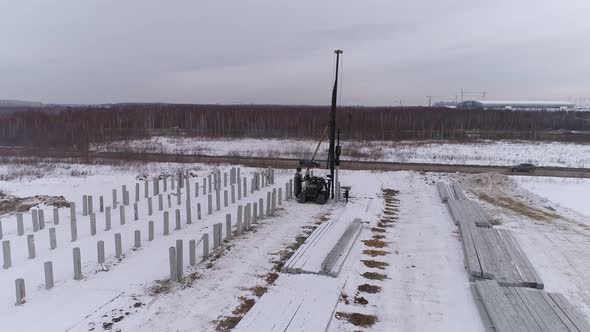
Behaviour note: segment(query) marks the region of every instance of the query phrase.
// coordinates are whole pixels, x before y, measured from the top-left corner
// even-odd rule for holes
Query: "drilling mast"
[[[331,194],[331,198],[334,199],[335,175],[335,164],[336,160],[335,155],[335,149],[336,127],[336,111],[337,95],[338,81],[339,65],[340,55],[344,52],[341,50],[335,50],[336,58],[336,63],[335,78],[333,90],[332,95],[332,100],[330,116],[330,140],[328,158],[328,163],[330,170],[330,179],[332,183],[330,187]]]

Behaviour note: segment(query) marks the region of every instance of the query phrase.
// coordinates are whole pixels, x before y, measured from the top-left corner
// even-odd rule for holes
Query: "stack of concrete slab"
[[[494,280],[477,280],[472,288],[485,322],[497,332],[512,331],[569,331],[573,332],[590,331],[590,325],[584,318],[563,295],[556,293],[551,293],[519,287],[502,287]]]
[[[473,201],[465,199],[454,199],[459,196],[465,197],[457,183],[450,186],[437,184],[441,197],[445,194],[444,189],[449,190],[447,204],[453,219],[459,227],[467,265],[471,280],[480,279],[493,279],[503,286],[517,286],[543,289],[544,285],[534,268],[515,240],[508,231],[491,227],[490,219],[480,205]]]
[[[323,274],[336,277],[340,271],[353,245],[361,230],[361,220],[357,218],[347,222],[344,218],[336,218],[322,224],[308,237],[304,243],[291,257],[282,268],[282,272],[295,274],[302,273]]]
[[[463,192],[458,184],[454,183],[449,185],[443,182],[437,182],[437,188],[441,197],[442,202],[445,203],[449,200],[465,200],[466,198]]]
[[[447,204],[451,213],[456,224],[470,223],[474,223],[478,227],[491,227],[490,218],[481,207],[478,203],[470,200],[454,200],[452,199],[447,201]]]
[[[472,278],[495,279],[501,286],[512,286],[529,287],[543,289],[544,285],[531,263],[508,231],[500,229],[475,227],[462,227],[461,232],[464,248],[467,259],[468,269]]]
[[[460,187],[455,184],[450,186],[443,183],[437,183],[437,188],[443,201],[448,205],[452,218],[459,227],[468,270],[472,281],[472,289],[488,331],[590,331],[590,326],[580,313],[571,305],[563,295],[529,288],[543,289],[544,285],[534,268],[509,231],[491,227],[488,216],[478,204],[465,199]]]

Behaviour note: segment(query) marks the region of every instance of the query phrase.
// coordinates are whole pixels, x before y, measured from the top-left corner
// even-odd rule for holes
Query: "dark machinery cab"
[[[323,177],[319,177],[306,175],[303,182],[304,186],[300,192],[297,197],[299,203],[304,203],[308,201],[312,201],[318,204],[325,204],[329,198],[330,190],[330,182]]]

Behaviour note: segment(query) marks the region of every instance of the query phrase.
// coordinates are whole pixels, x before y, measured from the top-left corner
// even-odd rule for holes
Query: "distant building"
[[[524,110],[568,110],[574,108],[574,103],[559,101],[503,101],[481,100],[471,100],[462,102],[456,105],[457,108],[462,109],[501,109]]]
[[[440,101],[433,104],[433,107],[448,107],[455,108],[457,104],[457,102],[455,101]]]

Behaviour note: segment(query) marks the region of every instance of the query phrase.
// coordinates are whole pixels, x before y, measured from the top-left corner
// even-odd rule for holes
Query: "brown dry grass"
[[[369,327],[375,324],[378,320],[377,316],[372,315],[368,315],[357,313],[353,313],[337,312],[335,315],[336,319],[345,320],[352,324],[356,326],[365,327]]]
[[[243,317],[237,316],[228,316],[230,317],[225,317],[224,319],[217,321],[216,331],[223,332],[231,331],[231,330],[235,328],[242,318]]]
[[[263,286],[258,285],[249,289],[255,296],[259,298],[267,292],[268,288]]]
[[[357,289],[358,291],[373,294],[377,293],[381,291],[381,287],[375,285],[363,284],[357,287]]]
[[[387,236],[380,234],[375,234],[371,237],[374,239],[383,239]]]
[[[389,246],[390,245],[386,242],[377,240],[365,240],[361,241],[363,242],[365,246],[381,248]]]
[[[373,232],[377,232],[382,233],[386,232],[386,230],[382,228],[378,228],[375,227],[371,228],[372,233]]]
[[[244,296],[240,296],[239,298],[241,302],[239,306],[231,312],[233,313],[231,314],[238,315],[243,315],[249,311],[255,304],[256,301],[254,299],[248,298]]]
[[[374,272],[366,272],[362,274],[361,275],[361,276],[367,279],[373,280],[377,280],[382,281],[388,277],[386,275]]]
[[[393,225],[380,222],[377,225],[378,227],[383,228],[392,228],[393,226]]]
[[[362,263],[367,267],[371,268],[375,268],[379,269],[384,270],[386,266],[389,266],[389,264],[385,262],[378,261],[372,260],[361,260]]]
[[[274,284],[274,283],[279,276],[279,274],[275,272],[271,272],[266,275],[265,280],[267,283],[267,284],[271,285]]]
[[[354,302],[357,304],[365,305],[369,303],[368,300],[367,300],[363,297],[358,297],[358,296],[354,298]]]
[[[377,250],[363,250],[363,254],[366,255],[373,257],[380,256],[384,256],[390,254],[390,252],[389,251]]]

